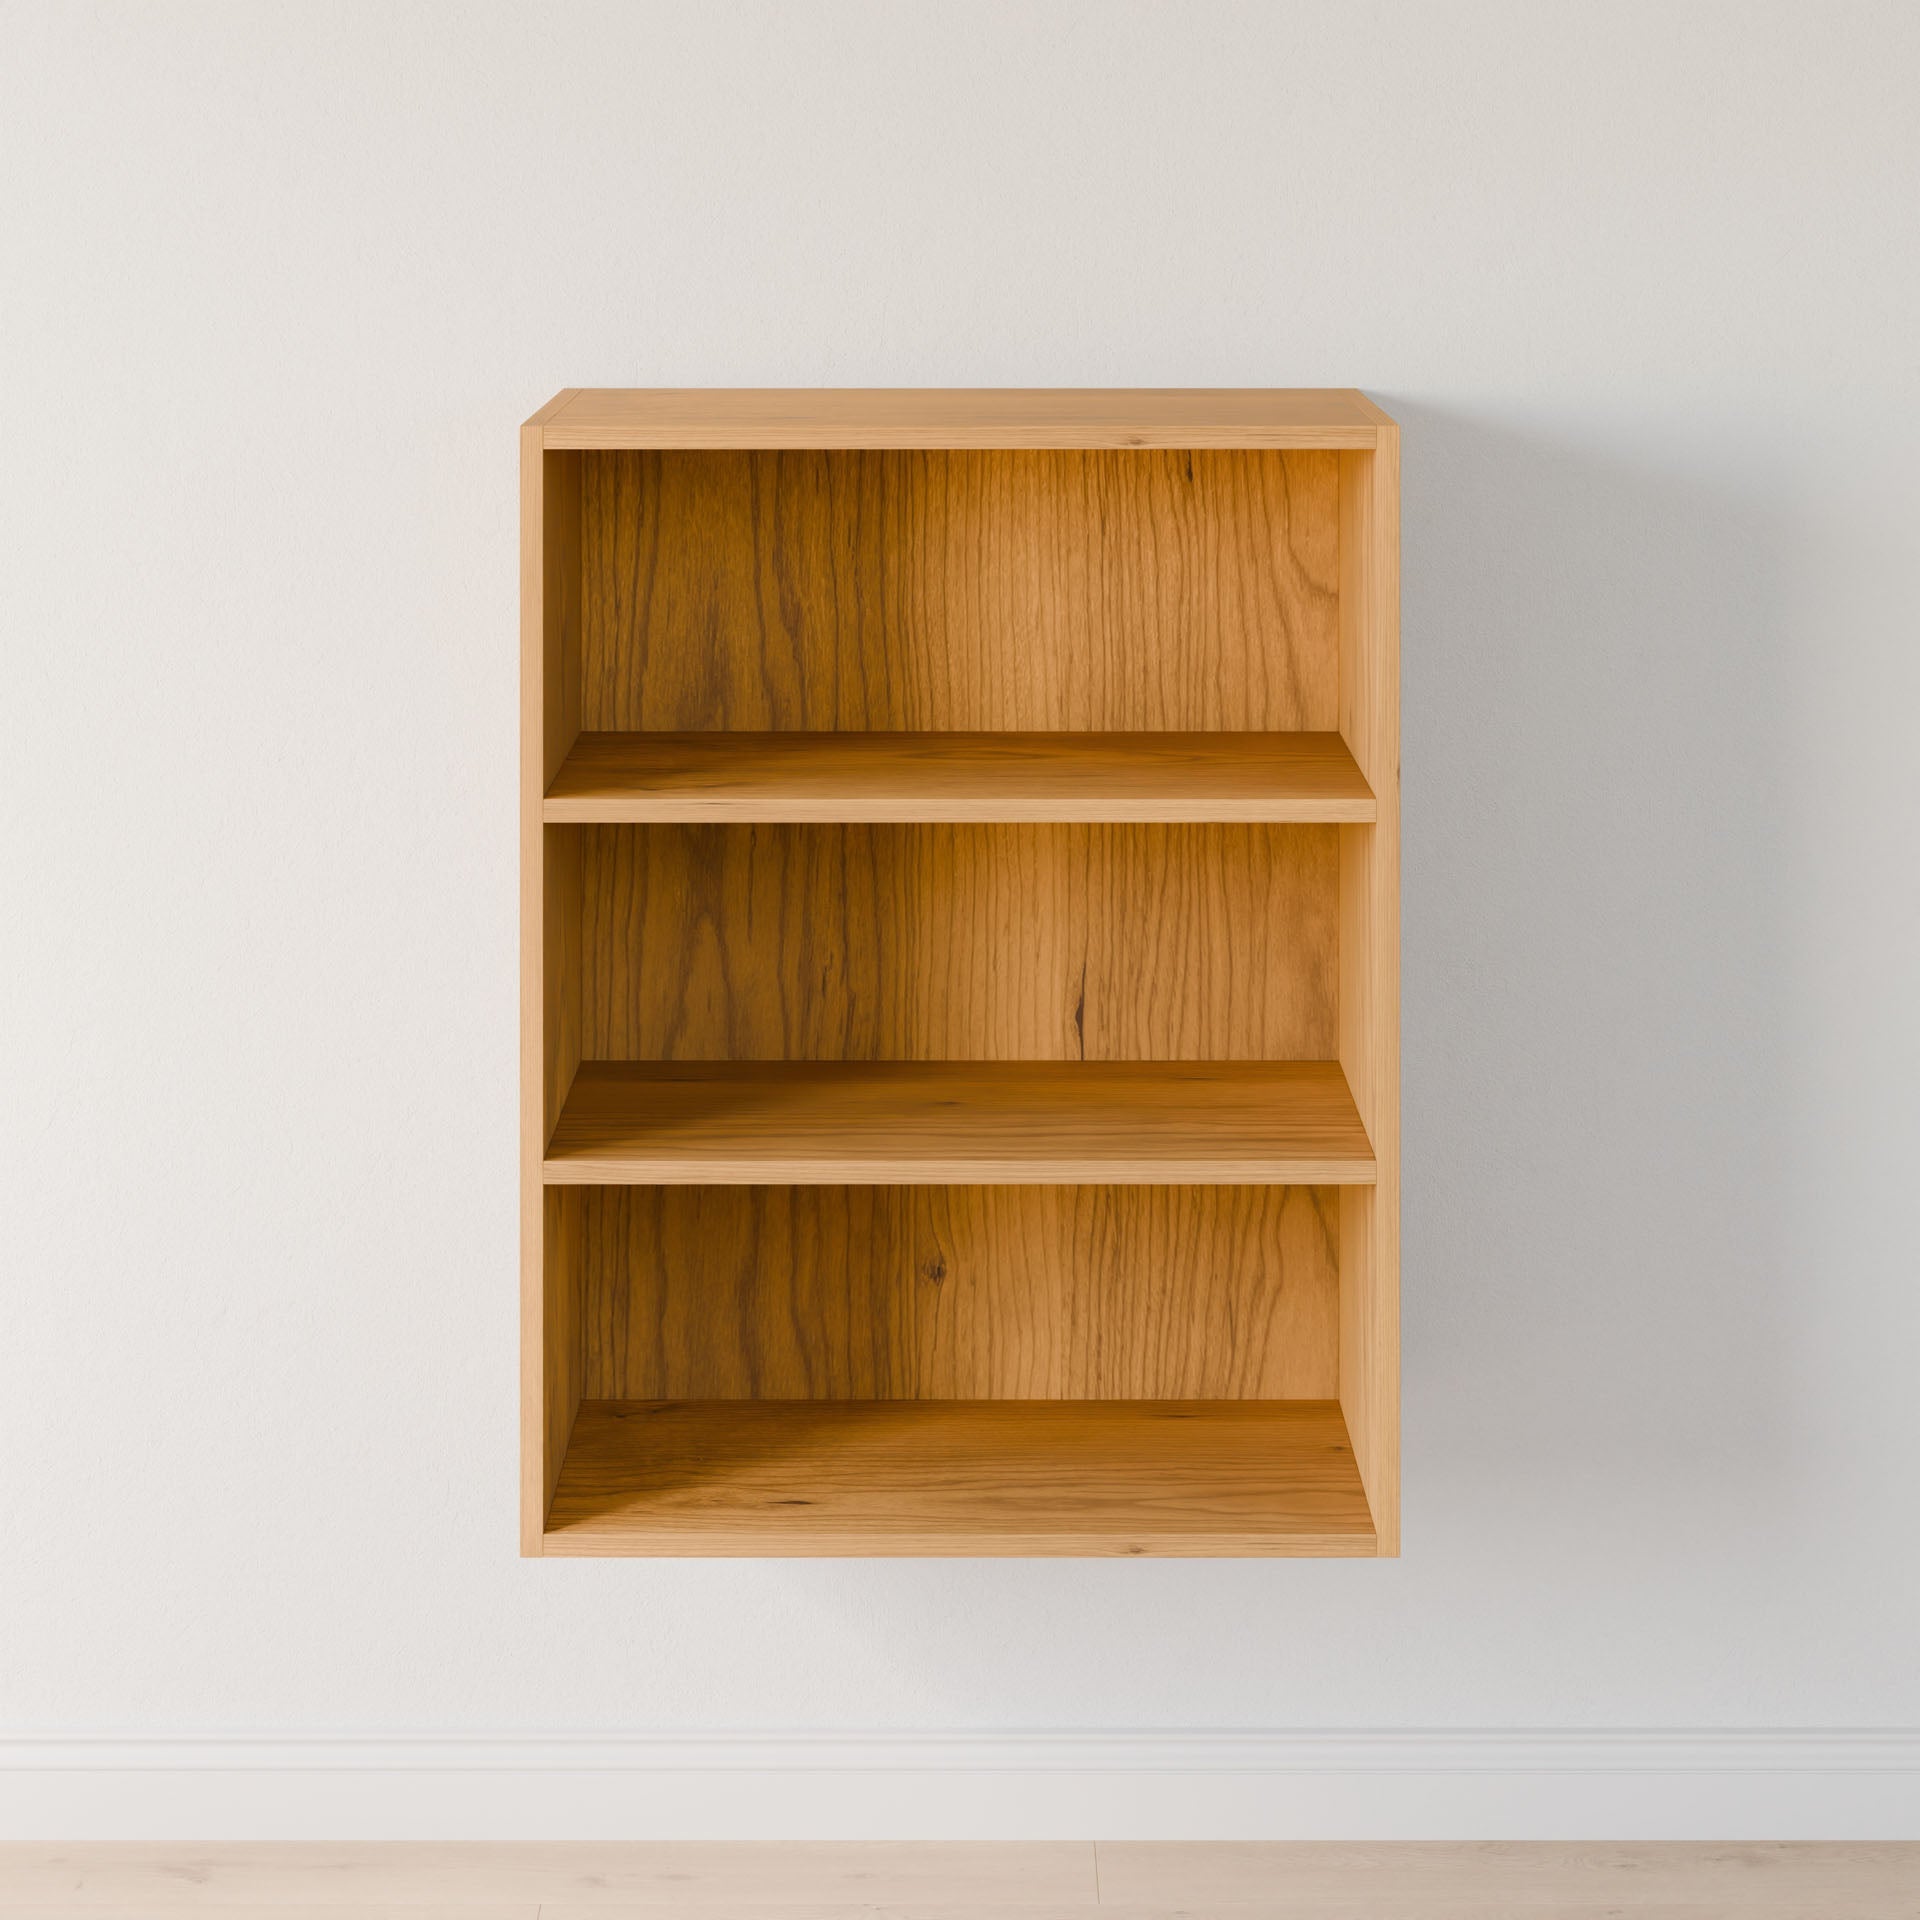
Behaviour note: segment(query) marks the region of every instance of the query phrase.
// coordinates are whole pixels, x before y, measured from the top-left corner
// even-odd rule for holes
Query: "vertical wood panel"
[[[542,1183],[542,1157],[559,1107],[552,1090],[569,1044],[578,1063],[578,857],[555,869],[548,856],[560,843],[542,824],[543,793],[578,731],[578,456],[544,453],[543,424],[574,396],[568,389],[523,425],[521,439],[521,1314],[521,1552],[540,1554],[544,1519],[561,1463],[553,1432],[570,1425],[579,1385],[573,1334],[551,1323],[555,1222]]]
[[[541,1148],[549,1141],[581,1059],[594,1056],[586,1044],[584,1021],[584,958],[583,847],[579,832],[564,828],[544,828],[542,965],[544,974],[542,1038],[544,1100],[541,1124]]]
[[[1323,1397],[1337,1386],[1337,1200],[1326,1188],[1064,1188],[931,1188],[912,1192],[917,1393],[932,1398],[1195,1399]]]
[[[770,826],[584,828],[585,1054],[598,1059],[874,1059],[1199,1060],[1332,1058],[1337,1036],[1338,830],[1329,826]]]
[[[583,1396],[585,1384],[584,1280],[588,1206],[585,1190],[548,1189],[544,1197],[542,1310],[544,1323],[541,1415],[544,1458],[542,1516],[550,1508],[554,1489]]]
[[[1336,722],[1337,455],[1327,452],[788,452],[588,453],[583,496],[583,726],[590,730],[1332,729]]]
[[[579,454],[548,454],[544,456],[542,519],[544,534],[542,586],[543,791],[551,782],[581,731],[581,639],[582,583],[581,540],[582,458]]]
[[[1338,1200],[1331,1188],[1094,1187],[586,1188],[585,1394],[588,1399],[1136,1399],[1333,1398],[1338,1388]]]
[[[1397,428],[1381,414],[1376,452],[1340,455],[1340,729],[1377,798],[1376,823],[1340,828],[1340,977],[1339,1056],[1376,1154],[1377,1184],[1342,1196],[1340,1396],[1384,1556],[1399,1551],[1399,444]]]

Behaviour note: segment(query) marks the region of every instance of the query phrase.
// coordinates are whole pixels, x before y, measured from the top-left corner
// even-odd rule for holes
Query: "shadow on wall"
[[[1427,1509],[1420,1480],[1469,1469],[1527,1505],[1579,1503],[1578,1486],[1661,1508],[1756,1498],[1786,1474],[1787,1237],[1785,952],[1793,876],[1782,871],[1788,626],[1779,571],[1787,529],[1781,504],[1389,398],[1405,429],[1405,1192],[1409,1514]]]

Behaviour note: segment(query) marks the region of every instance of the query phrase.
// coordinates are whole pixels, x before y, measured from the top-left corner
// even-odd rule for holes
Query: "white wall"
[[[1881,1728],[1919,1725],[1920,751],[1917,9],[1909,4],[957,4],[8,5],[0,73],[0,969],[0,1729],[25,1753],[76,1739],[844,1728]],[[1406,423],[1406,1539],[1400,1563],[523,1562],[515,1557],[516,424],[562,384],[1364,384]]]

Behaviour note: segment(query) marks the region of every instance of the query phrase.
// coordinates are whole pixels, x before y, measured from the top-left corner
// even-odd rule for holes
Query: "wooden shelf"
[[[533,422],[546,449],[1198,449],[1374,449],[1392,421],[1356,390],[1068,389],[898,389],[566,390]]]
[[[1065,1183],[1372,1184],[1375,1159],[1340,1066],[1334,1063],[837,1062],[700,1063],[586,1062],[579,1068],[545,1157],[547,1184],[1054,1184]]]
[[[1039,1552],[1096,1555],[1374,1555],[1378,1543],[1344,1419],[1335,1401],[782,1401],[658,1402],[586,1400],[579,1409],[546,1522],[543,1552],[559,1555],[1018,1555]]]
[[[1374,796],[1338,733],[1035,733],[761,732],[753,733],[583,733],[545,795],[546,823],[728,822],[1369,823],[1377,817]]]

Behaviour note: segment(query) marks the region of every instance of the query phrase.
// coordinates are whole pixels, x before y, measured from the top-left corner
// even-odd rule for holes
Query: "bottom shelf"
[[[1373,1556],[1377,1541],[1341,1410],[1333,1401],[598,1401],[580,1406],[543,1539],[547,1555],[1008,1555]]]

